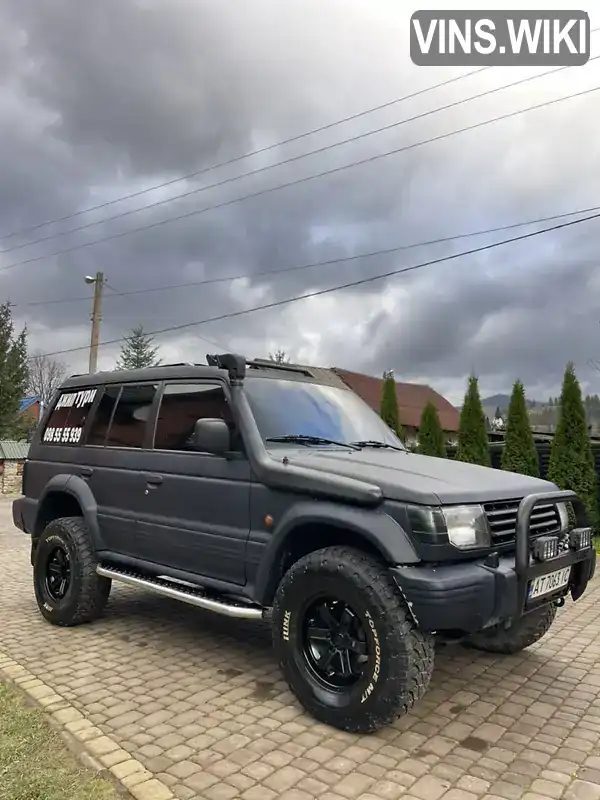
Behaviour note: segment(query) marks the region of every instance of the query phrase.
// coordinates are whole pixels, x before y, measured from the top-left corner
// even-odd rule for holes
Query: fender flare
[[[259,603],[264,604],[276,589],[275,577],[278,573],[278,566],[284,553],[298,528],[305,525],[325,525],[342,530],[347,530],[359,536],[378,550],[385,562],[391,566],[399,564],[407,565],[419,563],[420,559],[406,532],[392,517],[383,511],[323,502],[301,502],[292,506],[283,516],[264,550],[257,573],[255,588],[255,594]]]
[[[89,486],[81,477],[70,474],[57,474],[49,480],[39,498],[35,523],[35,529],[37,529],[39,517],[47,497],[51,494],[58,493],[71,495],[79,503],[84,519],[90,530],[95,547],[99,548],[101,541],[97,515],[97,504]]]

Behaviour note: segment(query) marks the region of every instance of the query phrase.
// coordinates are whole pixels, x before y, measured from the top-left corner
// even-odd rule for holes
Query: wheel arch
[[[321,548],[339,545],[343,545],[360,550],[389,565],[400,563],[408,564],[417,563],[419,558],[404,530],[386,513],[333,504],[301,503],[284,515],[265,550],[258,570],[255,591],[257,602],[266,606],[271,605],[278,585],[289,568],[301,558]]]
[[[97,545],[99,538],[99,531],[97,517],[97,505],[90,488],[85,481],[77,476],[65,475],[55,475],[47,484],[39,500],[32,539],[34,549],[41,534],[48,524],[54,520],[65,517],[83,517],[90,530],[94,544]]]

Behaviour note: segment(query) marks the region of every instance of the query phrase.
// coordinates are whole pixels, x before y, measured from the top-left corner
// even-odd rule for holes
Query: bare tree
[[[275,362],[279,364],[285,363],[289,363],[290,360],[285,350],[278,349],[273,354],[269,352],[269,360]]]
[[[54,393],[62,383],[65,377],[67,368],[65,364],[46,355],[42,351],[37,350],[30,356],[29,363],[29,374],[28,391],[30,395],[38,397],[44,406],[49,403]]]

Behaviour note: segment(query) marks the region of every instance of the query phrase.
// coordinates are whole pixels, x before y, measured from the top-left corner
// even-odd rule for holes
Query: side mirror
[[[194,432],[194,446],[197,450],[217,455],[222,455],[230,450],[231,446],[231,437],[229,428],[227,424],[224,420],[217,418],[208,418],[199,420],[195,423]]]

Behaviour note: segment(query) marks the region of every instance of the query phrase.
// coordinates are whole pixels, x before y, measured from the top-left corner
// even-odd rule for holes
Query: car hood
[[[310,447],[286,447],[269,450],[271,457],[279,460],[285,457],[289,464],[363,481],[379,486],[387,499],[424,504],[475,503],[500,500],[519,499],[528,494],[556,490],[557,486],[547,481],[501,470],[445,459],[388,449],[365,448],[359,451],[349,451],[342,449]]]

